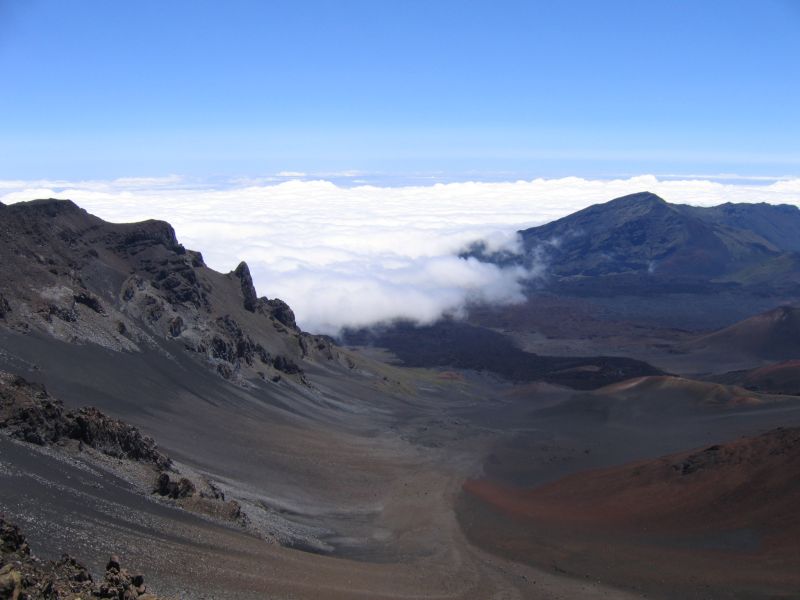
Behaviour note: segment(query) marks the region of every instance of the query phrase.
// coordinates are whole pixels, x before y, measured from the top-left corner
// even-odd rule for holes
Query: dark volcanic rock
[[[11,307],[4,295],[0,293],[0,319],[4,319],[7,314],[11,312]]]
[[[105,314],[101,303],[98,298],[89,293],[85,292],[82,292],[74,296],[74,300],[75,302],[86,306],[97,313]]]
[[[12,437],[39,445],[56,444],[63,440],[75,440],[102,453],[119,458],[125,458],[150,463],[160,468],[169,468],[170,460],[158,451],[156,444],[152,439],[142,435],[138,429],[121,421],[111,418],[94,408],[83,408],[77,411],[66,411],[60,401],[50,397],[42,385],[29,383],[21,377],[0,371],[0,427]]]
[[[94,407],[86,407],[74,412],[67,412],[67,419],[74,421],[70,433],[70,437],[111,456],[149,462],[165,467],[169,465],[169,460],[158,452],[155,442],[150,438],[143,436],[138,429],[121,421],[108,417]]]
[[[243,304],[245,309],[251,312],[255,311],[258,301],[258,297],[255,289],[250,271],[248,266],[245,262],[241,262],[234,271],[234,275],[240,280],[242,294],[244,299]]]
[[[123,224],[117,233],[108,236],[107,241],[112,244],[119,250],[131,254],[137,254],[141,249],[154,245],[159,245],[180,255],[185,254],[185,249],[178,242],[174,230],[171,225],[163,221],[153,220],[149,220],[138,223]]]
[[[295,374],[303,372],[296,363],[290,359],[282,355],[279,355],[274,358],[273,362],[273,366],[278,370],[284,373],[289,374]]]
[[[170,334],[174,337],[179,337],[182,331],[183,331],[184,325],[183,319],[179,316],[177,316],[171,320],[169,324],[169,330]]]
[[[297,326],[294,314],[288,304],[279,299],[275,298],[276,299],[265,300],[265,304],[269,313],[273,315],[278,322],[292,329],[297,329]]]
[[[165,472],[161,472],[153,485],[153,493],[174,502],[185,509],[212,517],[246,526],[250,521],[238,502],[234,500],[226,500],[225,495],[220,489],[207,479],[200,482],[201,490],[187,477],[174,478]]]
[[[24,536],[16,525],[11,524],[0,518],[0,552],[4,555],[12,553],[18,553],[22,555],[30,555],[30,550]]]
[[[48,600],[57,599],[72,600],[93,598],[158,600],[145,587],[144,577],[140,574],[132,575],[121,566],[119,558],[113,555],[109,561],[102,581],[96,582],[87,568],[69,555],[64,555],[57,561],[42,561],[32,555],[24,537],[17,527],[0,518],[0,598],[11,600]]]
[[[164,259],[157,261],[143,261],[142,268],[150,277],[150,282],[153,287],[160,291],[167,303],[174,305],[182,305],[191,306],[195,308],[208,307],[208,289],[199,282],[190,258],[183,255],[179,255],[168,259]],[[130,297],[130,292],[125,292]]]
[[[177,481],[171,479],[168,473],[161,473],[158,478],[155,486],[154,493],[174,499],[190,497],[196,493],[196,488],[192,482],[186,478],[181,478]]]

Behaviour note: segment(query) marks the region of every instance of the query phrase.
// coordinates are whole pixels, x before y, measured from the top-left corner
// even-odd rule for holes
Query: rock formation
[[[86,567],[67,554],[57,561],[42,561],[32,554],[24,536],[16,526],[8,523],[0,516],[0,600],[50,600],[56,598],[63,600],[75,600],[93,598],[128,600],[159,600],[146,587],[143,575],[130,573],[122,567],[118,556],[111,556],[102,580],[96,581]]]
[[[118,420],[110,418],[95,408],[87,407],[74,411],[67,411],[59,400],[51,397],[43,386],[29,382],[21,377],[5,372],[0,372],[0,428],[13,438],[39,445],[50,445],[69,440],[77,441],[81,446],[88,446],[109,456],[150,463],[161,470],[169,468],[171,461],[158,450],[154,440],[141,434],[137,428]]]
[[[177,240],[172,226],[159,220],[128,224],[107,223],[67,201],[49,199],[15,204],[0,210],[0,279],[5,283],[0,293],[0,325],[21,332],[41,332],[69,342],[97,344],[118,351],[138,351],[144,348],[156,348],[167,355],[186,350],[223,377],[245,384],[248,379],[280,380],[285,376],[299,383],[305,383],[302,363],[307,360],[347,362],[327,337],[309,335],[298,328],[292,310],[281,299],[258,298],[247,263],[241,262],[232,273],[222,274],[207,268],[200,253],[187,250]]]

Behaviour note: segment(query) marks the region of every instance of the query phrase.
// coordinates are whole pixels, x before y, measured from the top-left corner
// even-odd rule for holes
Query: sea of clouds
[[[278,181],[220,182],[213,185],[188,181],[176,176],[161,178],[128,178],[106,181],[0,181],[0,201],[6,204],[39,198],[69,198],[88,211],[110,221],[121,222],[156,218],[171,222],[184,246],[201,251],[209,267],[226,273],[244,259],[249,263],[259,295],[282,298],[292,306],[302,327],[313,332],[335,333],[343,327],[367,326],[401,317],[428,324],[444,314],[458,314],[471,302],[513,303],[522,301],[522,280],[544,276],[547,265],[504,268],[457,256],[471,242],[484,240],[490,249],[517,249],[517,230],[547,222],[591,205],[637,191],[652,191],[670,202],[705,206],[728,202],[800,203],[800,179],[718,181],[704,178],[666,179],[648,175],[615,180],[568,178],[507,182],[470,182],[398,187],[366,185],[337,185],[327,180],[293,179],[295,174]]]

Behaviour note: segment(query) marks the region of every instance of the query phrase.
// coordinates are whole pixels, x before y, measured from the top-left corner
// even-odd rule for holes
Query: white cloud
[[[178,175],[171,175],[163,177],[128,177],[115,179],[111,183],[112,186],[118,188],[149,188],[163,186],[174,186],[183,183],[183,178]]]
[[[513,302],[520,299],[520,269],[500,269],[492,265],[458,259],[454,254],[471,242],[482,238],[493,249],[514,247],[516,230],[550,221],[590,205],[630,193],[649,190],[672,202],[707,206],[727,202],[800,203],[800,179],[780,179],[768,184],[734,183],[703,179],[662,179],[647,175],[627,179],[591,180],[574,177],[498,183],[470,182],[399,187],[356,186],[343,188],[327,181],[286,181],[240,180],[213,187],[185,183],[178,177],[76,182],[54,181],[0,181],[0,201],[7,203],[45,197],[69,198],[96,215],[115,222],[157,218],[172,222],[183,245],[202,251],[209,266],[227,272],[243,259],[250,265],[259,294],[285,299],[294,309],[302,326],[313,331],[333,332],[343,325],[365,325],[401,316],[429,323],[445,312],[459,312],[471,298],[481,298],[496,302]]]

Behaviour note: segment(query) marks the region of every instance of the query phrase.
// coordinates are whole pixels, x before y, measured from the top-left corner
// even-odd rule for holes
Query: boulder
[[[154,493],[174,499],[179,499],[193,496],[196,492],[196,488],[192,482],[186,478],[181,478],[177,481],[171,479],[168,473],[161,473],[158,478],[154,487]]]

